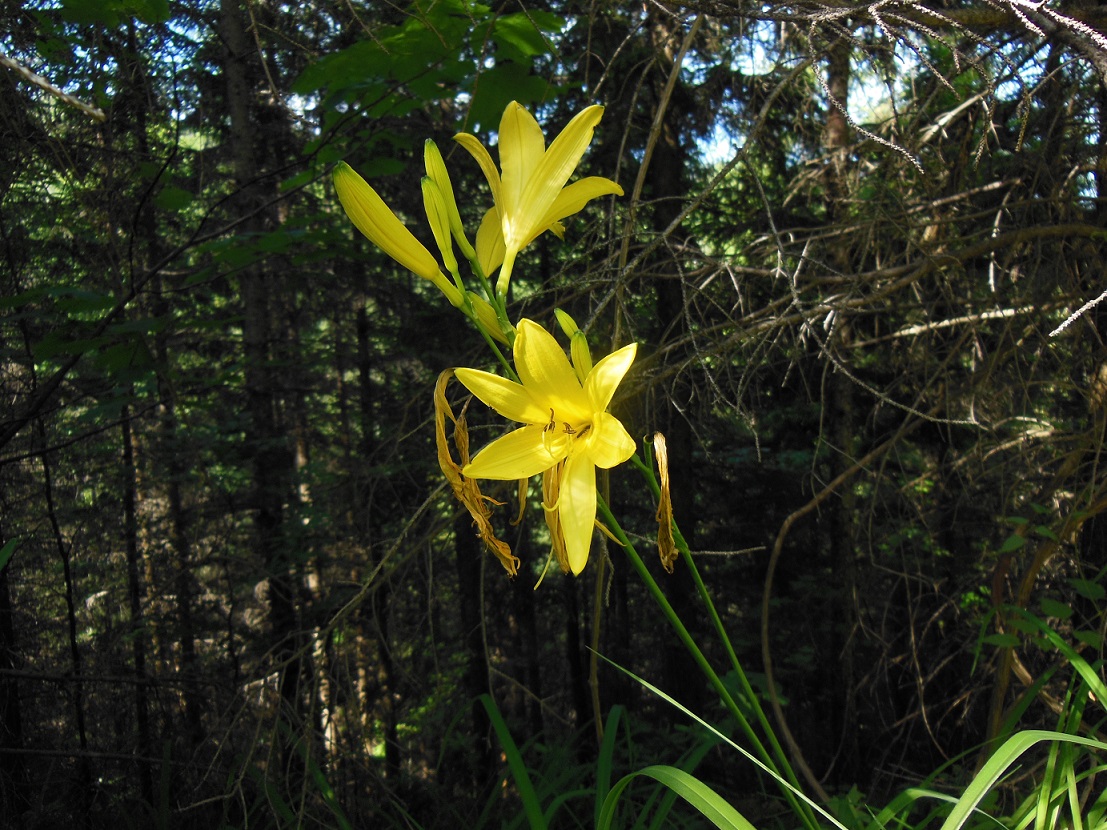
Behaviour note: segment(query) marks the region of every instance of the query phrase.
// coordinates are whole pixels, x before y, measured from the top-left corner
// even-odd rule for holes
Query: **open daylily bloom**
[[[591,200],[609,194],[623,195],[622,189],[616,182],[600,177],[588,177],[566,185],[591,141],[595,127],[602,117],[603,107],[594,104],[578,113],[546,149],[542,128],[532,115],[516,102],[510,102],[502,117],[499,132],[500,171],[495,165],[488,151],[474,135],[464,133],[454,137],[477,161],[485,175],[491,189],[502,234],[504,247],[501,270],[496,289],[501,296],[506,294],[516,254],[543,232],[550,229],[559,236],[563,231],[561,220],[578,212]]]
[[[402,266],[419,276],[430,281],[441,290],[453,306],[460,307],[465,303],[460,291],[442,272],[432,254],[395,215],[375,190],[345,162],[341,162],[334,168],[333,179],[336,191],[346,213],[355,226],[373,243]],[[431,222],[437,217],[431,216]]]
[[[477,398],[506,418],[524,425],[483,448],[461,471],[469,479],[520,480],[543,472],[544,507],[561,568],[580,574],[587,561],[596,513],[596,468],[608,469],[626,461],[635,452],[634,442],[619,419],[606,411],[616,390],[635,358],[636,344],[626,346],[602,358],[581,381],[554,337],[531,319],[520,320],[513,348],[514,363],[522,384],[481,370],[458,368],[454,374]]]

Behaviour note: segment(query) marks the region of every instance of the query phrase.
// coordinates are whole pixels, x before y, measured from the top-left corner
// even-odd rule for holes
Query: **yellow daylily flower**
[[[636,343],[624,347],[602,358],[581,381],[554,337],[536,322],[524,318],[519,322],[513,348],[514,361],[521,383],[479,370],[460,368],[454,374],[476,397],[503,416],[525,425],[485,446],[461,472],[468,478],[518,481],[543,472],[544,505],[560,565],[578,575],[586,565],[596,514],[596,468],[607,469],[629,460],[635,449],[635,443],[619,419],[606,411],[615,392],[636,356]]]
[[[561,220],[578,212],[591,200],[609,194],[623,195],[622,189],[616,182],[600,177],[588,177],[566,185],[591,141],[595,127],[602,117],[603,107],[595,104],[578,113],[547,148],[540,125],[529,112],[516,102],[510,102],[502,117],[499,132],[499,153],[501,171],[497,169],[488,151],[474,135],[464,133],[454,137],[478,162],[488,181],[498,213],[504,246],[502,265],[496,289],[501,296],[506,294],[515,258],[522,249],[544,231],[549,230],[560,236],[563,230]]]
[[[355,226],[373,243],[402,266],[419,276],[430,281],[441,290],[452,305],[460,308],[465,302],[460,291],[441,271],[435,258],[396,216],[373,188],[345,162],[341,162],[334,168],[333,177],[335,189],[346,213]]]

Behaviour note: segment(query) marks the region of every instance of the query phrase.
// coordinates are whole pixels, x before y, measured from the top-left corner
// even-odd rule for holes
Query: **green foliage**
[[[611,827],[621,794],[637,777],[653,778],[689,803],[716,827],[737,830],[753,830],[753,826],[713,790],[695,777],[677,768],[659,765],[653,765],[626,776],[618,782],[604,801],[597,827],[604,830]]]
[[[169,0],[100,0],[62,0],[61,10],[65,18],[72,23],[97,25],[115,27],[133,17],[147,24],[163,23],[170,18]]]
[[[510,775],[529,826],[535,828],[566,825],[581,826],[583,817],[573,803],[591,800],[594,804],[594,827],[609,828],[613,825],[628,788],[636,779],[643,777],[658,782],[642,804],[641,817],[633,826],[641,826],[647,815],[651,817],[650,828],[681,826],[681,819],[672,812],[678,796],[719,827],[750,827],[716,792],[689,773],[715,744],[701,739],[685,756],[680,766],[652,765],[623,776],[612,785],[613,773],[620,761],[616,754],[620,736],[631,739],[625,711],[620,707],[613,707],[604,725],[603,737],[596,757],[594,774],[595,788],[583,788],[559,773],[552,765],[533,770],[527,764],[496,704],[488,696],[480,700],[487,711],[510,770]],[[506,826],[516,826],[523,820],[521,816]],[[490,809],[486,808],[485,818],[490,817]]]
[[[18,547],[19,543],[19,539],[13,538],[4,543],[0,550],[0,571],[7,567]]]
[[[513,99],[525,105],[543,100],[557,91],[538,70],[543,60],[556,53],[550,37],[564,26],[564,19],[549,11],[523,11],[500,14],[489,6],[464,0],[450,0],[446,2],[414,3],[400,24],[381,27],[373,36],[319,58],[302,72],[291,88],[300,95],[320,94],[329,117],[339,119],[338,104],[361,102],[366,118],[399,117],[438,99],[445,89],[464,90],[469,97],[467,124],[468,129],[494,129],[506,104]],[[489,66],[488,44],[494,45],[494,63]]]

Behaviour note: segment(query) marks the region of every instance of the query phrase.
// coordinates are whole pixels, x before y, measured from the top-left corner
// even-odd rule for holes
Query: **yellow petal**
[[[486,212],[478,231],[476,241],[477,259],[486,277],[490,277],[503,263],[505,255],[505,248],[499,210],[496,206]]]
[[[499,150],[501,173],[503,224],[505,241],[508,248],[517,245],[521,247],[532,233],[531,224],[541,218],[541,214],[533,218],[529,218],[533,212],[527,202],[527,189],[534,176],[538,174],[545,149],[545,142],[540,125],[530,113],[514,101],[506,107],[500,122],[499,137]],[[559,189],[564,184],[563,180],[555,186]]]
[[[575,424],[584,423],[590,419],[593,411],[563,349],[548,331],[531,320],[524,318],[518,324],[514,350],[515,365],[521,381],[540,405],[555,408],[558,420]]]
[[[513,480],[528,478],[549,468],[566,456],[570,445],[570,437],[553,430],[548,430],[542,425],[523,426],[497,439],[479,451],[471,463],[465,466],[462,471],[465,476],[480,479]]]
[[[481,168],[488,182],[495,203],[499,206],[502,202],[500,173],[487,149],[475,136],[467,133],[460,133],[454,136],[454,140],[470,153]]]
[[[559,516],[569,567],[574,575],[580,574],[587,562],[596,513],[595,467],[586,455],[579,454],[567,459],[560,479],[559,498]]]
[[[606,410],[616,390],[635,359],[636,351],[636,344],[629,344],[604,357],[593,368],[585,380],[584,389],[593,411],[601,412]]]
[[[578,113],[554,140],[545,152],[537,166],[530,174],[519,197],[517,210],[522,214],[515,218],[513,230],[522,244],[550,223],[543,224],[544,220],[562,189],[572,175],[591,141],[595,127],[602,117],[604,107],[593,105]],[[510,248],[514,237],[508,235],[505,222],[505,240]]]
[[[554,225],[564,219],[582,210],[589,201],[607,195],[623,195],[623,190],[620,185],[609,179],[602,177],[588,177],[572,183],[562,189],[548,210],[542,221],[543,226],[552,230]]]
[[[600,412],[594,416],[591,430],[585,438],[585,450],[595,465],[603,469],[609,469],[628,460],[634,453],[636,444],[619,419],[610,413]]]
[[[535,400],[532,395],[523,385],[491,373],[467,368],[457,368],[455,377],[481,401],[504,417],[517,422],[529,424],[547,424],[550,416],[547,406]]]

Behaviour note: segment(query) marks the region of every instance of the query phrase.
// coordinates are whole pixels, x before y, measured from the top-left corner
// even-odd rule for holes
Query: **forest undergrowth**
[[[1101,830],[1107,826],[1104,660],[1107,634],[1107,291],[1107,5],[1059,0],[576,2],[572,0],[316,0],[33,0],[0,7],[0,828],[741,828],[745,830]]]

